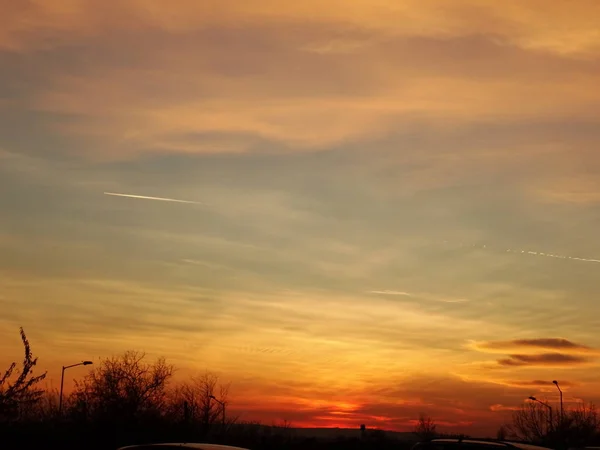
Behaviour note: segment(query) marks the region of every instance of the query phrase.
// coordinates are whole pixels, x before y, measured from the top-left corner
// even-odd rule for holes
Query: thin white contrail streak
[[[567,259],[586,262],[600,263],[600,260],[598,259],[583,258],[564,255],[560,255],[541,252],[518,250],[507,249],[506,251],[512,253],[528,254],[529,255],[545,257],[561,259]]]
[[[157,197],[145,196],[129,194],[117,193],[108,192],[104,192],[104,195],[122,197],[137,199],[151,200],[158,201],[170,202],[190,204],[197,204],[201,205],[201,202],[191,201],[176,199]]]
[[[460,242],[459,247],[467,247],[480,248],[490,250],[497,250],[504,251],[508,253],[519,254],[525,256],[533,256],[559,259],[595,263],[600,263],[600,259],[586,258],[564,255],[557,254],[545,252],[540,252],[528,250],[518,249],[503,249],[487,245],[480,245],[476,244],[466,245]],[[444,241],[444,244],[448,244],[448,241]]]

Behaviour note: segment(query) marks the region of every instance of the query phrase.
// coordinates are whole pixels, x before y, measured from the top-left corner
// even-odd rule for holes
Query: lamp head
[[[557,380],[553,380],[553,382],[552,383],[556,385],[558,385],[558,381]]]
[[[537,401],[537,398],[533,396],[530,396],[529,399],[535,401]]]
[[[83,361],[82,363],[84,366],[91,365],[94,363],[91,361]]]

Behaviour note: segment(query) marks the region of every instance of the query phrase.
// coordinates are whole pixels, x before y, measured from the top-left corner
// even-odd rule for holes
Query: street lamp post
[[[62,412],[63,397],[64,379],[65,370],[73,367],[80,366],[84,366],[91,365],[94,363],[91,361],[82,361],[82,362],[75,364],[67,366],[63,366],[62,368],[61,383],[59,399],[59,414],[63,413]]]
[[[539,403],[547,408],[548,408],[549,412],[548,429],[548,433],[551,431],[553,422],[553,412],[552,407],[548,404],[539,400],[535,397],[530,395],[529,399],[538,403]]]
[[[216,401],[221,406],[222,410],[222,421],[223,429],[225,426],[225,403],[217,399],[214,395],[210,395],[210,399],[212,399]]]
[[[563,402],[563,394],[562,389],[561,389],[557,380],[553,380],[553,384],[556,385],[557,389],[559,390],[560,396],[560,417],[561,425],[562,425],[564,417]]]

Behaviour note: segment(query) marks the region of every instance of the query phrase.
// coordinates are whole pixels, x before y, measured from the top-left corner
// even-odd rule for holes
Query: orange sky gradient
[[[377,0],[278,2],[263,0],[120,0],[0,0],[0,367],[22,358],[18,327],[23,326],[51,386],[58,387],[61,365],[136,349],[154,357],[163,355],[178,367],[177,379],[210,369],[231,383],[231,408],[246,420],[291,421],[294,426],[374,427],[407,431],[422,412],[432,415],[442,430],[490,436],[530,394],[557,402],[553,379],[561,380],[566,402],[599,401],[600,313],[600,153],[600,5],[599,1]],[[66,388],[87,369],[71,369]]]

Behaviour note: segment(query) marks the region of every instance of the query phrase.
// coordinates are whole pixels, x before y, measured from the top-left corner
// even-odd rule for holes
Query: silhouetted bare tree
[[[574,408],[567,411],[563,420],[558,422],[556,426],[556,437],[562,441],[567,446],[574,447],[585,446],[594,440],[597,436],[600,429],[600,419],[595,405],[591,404],[587,405],[583,403]]]
[[[293,439],[294,435],[294,431],[291,422],[286,419],[285,419],[273,424],[272,428],[274,433],[273,434],[281,437],[285,442],[289,442]]]
[[[59,416],[59,393],[58,389],[46,388],[37,402],[29,409],[27,417],[31,420],[43,422],[55,419]]]
[[[544,441],[551,430],[552,426],[550,419],[549,412],[547,408],[540,404],[535,402],[528,402],[512,413],[512,422],[506,426],[507,434],[513,439],[531,442],[539,442]]]
[[[420,414],[418,421],[415,427],[414,432],[421,440],[426,440],[434,438],[436,435],[436,430],[437,426],[434,421],[431,417],[424,414]]]
[[[225,417],[225,425],[231,424],[236,418],[232,416],[227,416],[227,410],[229,389],[230,385],[220,383],[218,375],[207,371],[206,373],[192,377],[189,381],[183,382],[176,386],[172,392],[170,409],[171,413],[178,417],[184,418],[188,423],[199,425],[203,431],[208,431],[212,425],[216,423],[223,424],[223,417]]]
[[[24,349],[24,358],[20,369],[17,369],[17,363],[13,362],[0,378],[0,419],[15,419],[41,399],[44,390],[37,388],[38,383],[45,379],[46,373],[36,376],[33,375],[33,370],[37,363],[38,358],[33,356],[30,345],[23,328],[20,328],[20,334]]]
[[[281,430],[287,430],[292,429],[292,423],[286,419],[281,420],[281,421],[274,423],[273,427],[274,427]]]
[[[145,353],[129,351],[119,356],[105,359],[80,382],[76,384],[76,388],[71,399],[72,409],[81,414],[102,420],[119,421],[128,421],[138,419],[142,417],[161,415],[164,411],[168,383],[173,375],[173,368],[162,357],[151,363],[145,362]]]
[[[565,410],[562,418],[557,414],[551,417],[549,413],[549,409],[540,404],[531,402],[522,405],[520,409],[513,412],[511,423],[505,426],[505,430],[510,438],[524,441],[540,443],[554,443],[566,447],[585,446],[596,438],[600,429],[600,418],[594,405],[581,404],[575,408]]]

